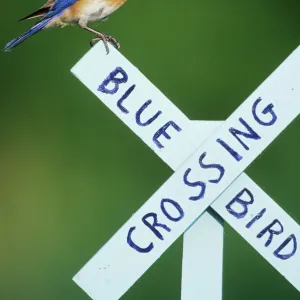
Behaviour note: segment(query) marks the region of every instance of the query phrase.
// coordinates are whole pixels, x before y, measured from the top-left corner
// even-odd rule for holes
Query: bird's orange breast
[[[98,9],[103,7],[103,11],[105,15],[102,17],[105,17],[116,10],[124,4],[127,0],[80,0],[71,6],[68,13],[74,17],[76,18],[76,17],[80,18],[83,14],[87,14],[85,15],[97,13],[97,11],[93,12],[93,9],[97,10]]]
[[[105,0],[105,1],[110,3],[110,5],[117,7],[121,7],[127,0]]]

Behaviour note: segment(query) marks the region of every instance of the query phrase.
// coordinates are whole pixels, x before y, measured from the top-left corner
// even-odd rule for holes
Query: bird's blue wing
[[[67,8],[71,6],[75,3],[79,1],[80,0],[56,0],[55,2],[48,13],[44,16],[42,17],[40,21],[47,19],[60,14],[61,13]]]
[[[50,22],[52,18],[55,18],[64,12],[64,10],[71,6],[80,0],[56,0],[53,4],[49,10],[38,22],[38,23],[31,28],[23,34],[18,37],[7,43],[4,50],[8,51],[16,47],[27,39],[41,30]],[[46,2],[49,4],[49,2],[52,3],[50,1]]]

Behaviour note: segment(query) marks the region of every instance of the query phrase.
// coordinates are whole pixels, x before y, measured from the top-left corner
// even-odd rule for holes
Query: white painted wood
[[[183,232],[235,179],[299,113],[300,108],[299,101],[300,97],[299,88],[300,53],[299,49],[275,71],[236,111],[203,145],[199,148],[142,207],[112,238],[73,279],[94,299],[117,299],[127,291],[130,287],[148,268]],[[195,193],[195,188],[188,187],[182,183],[182,178],[187,168],[192,168],[192,177],[195,181],[200,180],[207,182],[217,175],[213,172],[201,169],[198,164],[199,157],[204,151],[207,152],[207,163],[220,163],[225,169],[225,175],[219,183],[208,187],[204,198],[197,202],[189,202],[189,197]],[[216,139],[220,138],[231,143],[236,147],[239,145],[228,132],[229,127],[240,128],[240,117],[248,122],[251,127],[262,137],[259,141],[247,140],[250,151],[239,149],[244,158],[238,163],[221,147],[216,143]],[[274,104],[274,109],[278,118],[274,126],[264,127],[258,126],[253,119],[252,110],[253,102],[261,96],[263,108],[270,103]],[[141,223],[141,218],[149,212],[156,212],[159,221],[173,228],[171,232],[164,233],[164,241],[156,240],[152,232]],[[167,197],[176,200],[181,206],[185,214],[183,219],[176,223],[171,223],[160,211],[159,206],[160,200]],[[143,245],[148,245],[149,241],[154,241],[154,249],[149,253],[139,253],[132,249],[126,242],[128,231],[131,226],[137,226],[134,239]],[[171,143],[177,143],[178,150],[184,149],[186,136],[180,135],[183,137],[171,139]],[[175,112],[169,115],[166,111],[167,121],[175,115],[183,122],[187,121]],[[152,138],[152,132],[148,131],[144,138]],[[128,121],[128,127],[134,127],[133,122]],[[89,69],[81,68],[85,74]],[[209,299],[209,295],[202,295],[205,299]],[[94,53],[93,59],[97,58],[98,53]],[[143,132],[138,133],[143,139]],[[147,82],[141,81],[141,86]],[[93,90],[94,84],[89,87]],[[89,79],[93,78],[88,74]]]
[[[223,239],[224,233],[223,220],[219,217],[209,208],[184,234],[182,269],[181,300],[189,300],[210,299],[208,300],[222,299],[222,292],[223,268],[219,266],[223,266]],[[204,296],[209,296],[209,298],[205,298]]]
[[[200,295],[209,295],[209,300],[222,300],[223,272],[224,221],[213,210],[209,209],[184,233],[183,246],[182,269],[181,300],[199,300]],[[193,131],[196,137],[201,137],[204,141],[223,123],[214,121],[192,121]]]
[[[300,291],[300,251],[299,247],[300,235],[300,226],[281,208],[256,184],[244,173],[219,197],[219,199],[212,204],[212,208],[221,216],[259,253],[274,267],[297,289]],[[230,214],[226,206],[243,188],[247,188],[253,195],[254,199],[254,203],[248,206],[248,211],[245,217],[239,219]],[[294,234],[297,241],[297,250],[294,256],[288,259],[280,259],[273,254],[285,240]],[[279,235],[274,235],[273,239],[269,246],[264,246],[270,236],[267,233],[260,238],[256,236],[265,228],[275,220],[277,220],[283,225],[283,233]],[[245,226],[264,209],[266,210],[265,214],[249,228]],[[281,254],[291,254],[294,245],[291,239],[289,244],[281,250]],[[238,203],[234,208],[238,211],[244,211]],[[273,229],[280,230],[280,224],[276,224]],[[249,197],[245,194],[242,199],[249,201]],[[239,255],[243,255],[241,252]]]
[[[210,135],[222,122],[216,121],[189,121],[187,117],[134,67],[118,52],[112,49],[109,56],[102,52],[103,48],[98,45],[91,50],[71,71],[106,105],[126,124],[165,162],[174,170],[186,159],[194,152],[196,146],[206,140]],[[198,264],[208,261],[214,262],[210,267],[210,271],[202,269],[197,270],[198,276],[193,281],[189,279],[188,284],[183,277],[182,292],[182,300],[191,300],[191,298],[186,299],[185,293],[186,289],[200,288],[204,291],[214,285],[215,295],[211,295],[210,300],[222,300],[222,275],[223,265],[222,261],[223,255],[223,224],[217,220],[210,213],[204,212],[205,217],[198,223],[206,228],[204,238],[209,234],[210,238],[210,242],[204,249],[198,249],[198,256],[190,256],[196,260]],[[152,105],[157,108],[152,110],[154,114],[158,109],[166,114],[163,120],[148,129],[140,128],[135,121],[135,112],[146,100],[150,99],[147,93],[150,89],[153,102]],[[99,84],[99,77],[103,80],[109,75],[107,74],[120,66],[127,72],[129,79],[124,88],[120,84],[120,91],[114,95],[105,95],[97,91]],[[173,135],[171,141],[166,141],[164,149],[157,149],[154,144],[151,137],[159,127],[170,119],[174,120],[182,129],[182,131]],[[132,112],[128,114],[123,114],[116,104],[124,92],[128,88],[134,83],[136,78],[138,78],[138,83],[142,85],[141,91],[136,94],[134,93],[138,90],[138,86],[123,105]],[[184,243],[189,239],[192,248],[197,243],[203,242],[202,231],[193,236],[190,232]],[[183,269],[188,268],[193,272],[192,268],[198,265],[186,265],[185,259],[183,259]],[[205,282],[199,284],[198,278],[205,278]],[[177,145],[184,142],[184,147],[177,149]],[[107,63],[105,66],[102,65],[100,57]],[[187,245],[184,250],[188,249]],[[155,88],[155,92],[151,91]]]

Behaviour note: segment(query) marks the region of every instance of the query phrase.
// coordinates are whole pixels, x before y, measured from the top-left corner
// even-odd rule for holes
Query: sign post
[[[237,231],[268,261],[300,291],[300,255],[297,251],[297,242],[300,237],[299,226],[267,195],[243,172],[247,167],[300,113],[300,47],[224,122],[191,121],[129,62],[117,51],[111,47],[111,54],[107,56],[101,44],[93,48],[72,70],[76,77],[81,81],[128,126],[164,161],[172,168],[175,172],[161,187],[123,226],[94,256],[73,279],[93,299],[119,299],[180,235],[190,228],[185,234],[184,242],[182,282],[182,300],[192,300],[200,298],[218,300],[222,299],[222,270],[223,226],[218,214]],[[217,214],[207,212],[209,205]]]

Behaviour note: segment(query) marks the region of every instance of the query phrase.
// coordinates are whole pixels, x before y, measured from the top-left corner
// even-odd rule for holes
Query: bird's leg
[[[109,43],[113,45],[116,49],[120,49],[120,44],[117,39],[112,36],[105,34],[104,34],[106,37]]]
[[[104,44],[107,54],[109,53],[108,40],[105,34],[98,32],[89,27],[85,25],[85,26],[82,27],[82,28],[95,34],[96,35],[98,40],[102,40]],[[95,42],[95,39],[94,39],[90,42],[91,46],[93,46],[93,42]]]
[[[120,47],[120,45],[118,41],[114,38],[110,36],[103,33],[101,33],[89,27],[85,24],[82,24],[81,27],[82,28],[95,34],[98,37],[94,38],[90,43],[92,47],[97,41],[102,40],[105,46],[105,48],[108,55],[109,52],[108,42],[110,42],[115,48],[119,49]]]
[[[116,49],[120,49],[120,43],[113,37],[105,34],[106,37],[108,42],[110,42]],[[99,37],[95,37],[97,38],[92,39],[90,43],[91,47],[93,47],[96,43],[97,42],[103,39]]]
[[[108,39],[108,40],[116,49],[120,49],[120,44],[117,39],[112,36],[108,35],[106,35]]]

